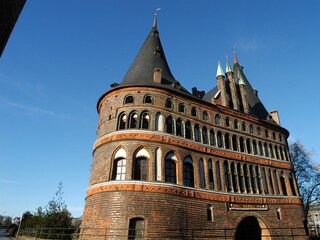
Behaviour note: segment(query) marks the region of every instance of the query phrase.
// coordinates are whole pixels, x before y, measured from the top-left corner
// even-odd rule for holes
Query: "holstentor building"
[[[235,55],[233,68],[227,59],[225,72],[219,62],[216,75],[217,87],[206,93],[193,88],[191,93],[182,86],[173,76],[170,70],[161,44],[156,19],[154,24],[132,65],[120,84],[115,84],[98,100],[97,107],[99,115],[97,139],[94,145],[91,174],[82,224],[81,239],[291,239],[305,239],[303,210],[290,160],[287,139],[290,133],[280,125],[277,111],[269,113],[248,81]]]

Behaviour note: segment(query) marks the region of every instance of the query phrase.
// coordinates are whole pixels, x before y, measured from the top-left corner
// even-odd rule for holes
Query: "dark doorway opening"
[[[261,229],[258,221],[255,217],[251,216],[243,219],[239,224],[236,231],[235,240],[261,240]]]

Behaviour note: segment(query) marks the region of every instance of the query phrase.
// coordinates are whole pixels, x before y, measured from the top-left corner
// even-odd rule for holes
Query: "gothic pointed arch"
[[[132,175],[132,179],[135,180],[147,181],[148,179],[148,168],[150,156],[146,149],[142,147],[136,150],[133,157]]]
[[[177,157],[175,156],[173,151],[171,151],[167,153],[165,157],[165,182],[173,183],[177,183],[177,178],[176,167]]]
[[[118,147],[115,151],[113,155],[113,169],[112,173],[111,180],[125,180],[127,159],[127,154],[125,150],[121,147]]]

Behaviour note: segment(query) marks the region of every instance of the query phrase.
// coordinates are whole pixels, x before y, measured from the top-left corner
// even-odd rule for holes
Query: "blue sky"
[[[320,78],[317,72],[320,53],[320,16],[319,12],[320,2],[316,0],[300,1],[263,1],[169,0],[165,1],[145,0],[137,1],[127,0],[115,1],[95,0],[91,1],[79,0],[28,0],[0,60],[0,197],[0,215],[17,216],[26,211],[35,211],[37,207],[44,206],[54,197],[59,181],[63,182],[64,199],[74,217],[82,215],[85,199],[85,191],[88,186],[92,156],[92,147],[95,140],[97,122],[96,101],[115,82],[121,82],[152,26],[155,8],[160,7],[158,26],[162,43],[173,75],[190,91],[192,87],[207,91],[216,86],[215,77],[218,59],[225,65],[226,52],[232,58],[232,52],[236,50],[239,62],[244,67],[244,71],[252,86],[259,91],[259,96],[268,111],[279,110],[281,125],[291,132],[290,140],[300,140],[308,150],[314,152],[314,159],[320,163],[320,149],[318,137],[320,130],[318,105],[320,101]]]

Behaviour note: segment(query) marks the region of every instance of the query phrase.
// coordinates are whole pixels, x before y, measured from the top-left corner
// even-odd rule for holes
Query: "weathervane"
[[[157,19],[158,11],[162,10],[160,9],[162,8],[156,8],[155,14],[153,27],[157,27]]]

